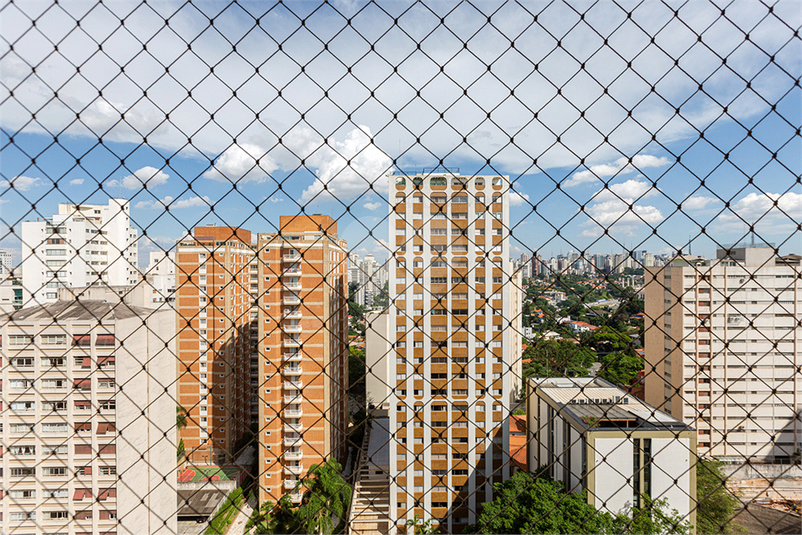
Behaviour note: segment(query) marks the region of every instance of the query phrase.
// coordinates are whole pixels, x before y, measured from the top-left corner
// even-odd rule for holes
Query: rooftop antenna
[[[692,235],[689,235],[689,239],[688,254],[690,256],[692,256]]]

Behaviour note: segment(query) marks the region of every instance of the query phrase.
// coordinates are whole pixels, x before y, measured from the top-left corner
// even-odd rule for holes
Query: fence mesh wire
[[[800,186],[800,7],[797,1],[757,2],[400,2],[334,0],[321,2],[5,2],[0,9],[0,160],[2,407],[2,534],[158,533],[799,533],[802,437],[802,190]]]

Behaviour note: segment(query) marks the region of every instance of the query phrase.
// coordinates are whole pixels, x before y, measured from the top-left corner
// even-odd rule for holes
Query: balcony
[[[286,451],[284,454],[284,459],[287,460],[299,460],[303,458],[303,452],[301,451]]]
[[[286,324],[282,326],[282,328],[285,332],[291,332],[293,333],[298,332],[302,332],[302,326],[299,324]]]
[[[286,309],[283,316],[286,319],[298,319],[302,318],[302,312],[298,309]]]
[[[303,400],[300,394],[290,394],[284,396],[284,403],[287,404],[297,403],[301,403]]]
[[[285,446],[293,446],[297,445],[299,446],[303,443],[303,439],[299,436],[295,437],[285,437],[283,442]]]
[[[285,347],[300,347],[302,344],[302,339],[300,338],[283,338],[283,343]]]
[[[283,368],[283,373],[287,375],[298,375],[302,374],[303,370],[301,366],[290,366]]]
[[[301,465],[290,465],[288,466],[284,466],[284,472],[288,474],[292,474],[299,475],[303,473],[303,466]]]
[[[302,286],[300,282],[297,282],[293,281],[295,282],[289,282],[285,284],[284,283],[284,288],[290,290],[301,290]]]
[[[285,262],[297,262],[301,260],[301,258],[300,254],[296,253],[291,253],[287,254],[284,254],[281,259]]]
[[[301,298],[299,295],[295,294],[285,294],[283,298],[283,303],[288,305],[292,305],[301,304]]]
[[[300,485],[300,480],[285,480],[283,484],[284,488],[287,489],[295,489],[297,485]],[[300,498],[297,500],[300,501]]]
[[[297,381],[289,380],[290,381],[285,381],[283,384],[283,388],[286,389],[299,389],[303,388],[303,384],[302,381],[298,380]]]
[[[283,353],[283,360],[286,362],[294,362],[301,361],[302,359],[302,353],[298,352],[291,352],[287,353]]]
[[[297,275],[295,276],[302,274],[302,270],[300,266],[296,265],[297,266],[291,266],[282,271],[282,276],[286,276]]]
[[[303,414],[303,410],[301,409],[285,409],[283,413],[283,417],[288,418],[297,418],[302,416]]]
[[[293,493],[287,494],[287,495],[293,503],[298,503],[302,501],[303,495],[303,494],[299,492],[300,493]]]
[[[285,422],[284,427],[284,431],[287,432],[299,432],[303,431],[303,424],[301,423],[297,423]]]

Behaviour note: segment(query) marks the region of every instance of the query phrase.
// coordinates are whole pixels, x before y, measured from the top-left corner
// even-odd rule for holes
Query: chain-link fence
[[[796,2],[516,2],[331,0],[322,2],[6,2],[0,9],[0,160],[2,408],[0,532],[8,534],[211,533],[799,533],[802,505],[802,191],[800,184],[800,4]]]

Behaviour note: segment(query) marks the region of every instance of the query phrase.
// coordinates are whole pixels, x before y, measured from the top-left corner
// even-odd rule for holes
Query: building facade
[[[151,293],[151,301],[153,305],[158,307],[165,303],[172,304],[175,300],[175,287],[176,257],[174,252],[160,251],[154,251],[149,253],[149,264],[145,271],[144,276]]]
[[[666,500],[669,508],[677,511],[690,525],[695,525],[696,495],[696,434],[690,426],[644,403],[604,380],[595,378],[529,378],[527,382],[527,458],[530,472],[545,466],[553,480],[565,483],[569,493],[587,489],[588,504],[613,514],[628,513],[632,508],[645,506],[644,495],[656,500]]]
[[[519,281],[515,282],[509,256],[509,180],[501,176],[464,176],[447,172],[410,176],[390,175],[390,241],[394,251],[389,271],[391,303],[387,328],[393,354],[388,361],[387,382],[392,385],[386,403],[390,428],[390,513],[399,531],[412,516],[439,521],[449,532],[460,531],[465,524],[474,522],[480,503],[492,500],[492,484],[507,479],[510,473],[508,417],[514,394],[521,389]]]
[[[233,462],[239,452],[233,450],[237,441],[247,433],[250,424],[251,390],[250,371],[251,354],[255,354],[255,335],[251,331],[251,264],[254,256],[250,231],[232,227],[205,226],[194,228],[194,234],[178,242],[176,257],[176,317],[178,333],[178,404],[187,413],[186,424],[179,432],[189,462],[199,464],[227,464]]]
[[[2,470],[3,476],[2,533],[48,534],[53,533],[176,533],[176,494],[174,480],[176,467],[174,322],[170,313],[99,301],[70,300],[18,310],[4,317],[0,329],[2,344]]]
[[[27,221],[22,223],[22,279],[24,283],[24,300],[27,307],[30,300],[38,304],[55,302],[58,298],[58,289],[95,285],[128,286],[135,285],[139,278],[138,261],[137,230],[131,226],[129,201],[122,199],[109,199],[109,205],[85,205],[59,204],[59,213],[41,221]]]
[[[680,256],[665,267],[647,269],[645,296],[646,401],[697,428],[699,454],[743,461],[786,461],[802,450],[802,422],[799,415],[802,402],[802,330],[798,320],[802,314],[802,273],[799,256],[777,257],[770,247],[739,246],[728,250],[719,249],[716,260]]]
[[[297,503],[301,498],[299,483],[311,466],[332,457],[344,462],[348,421],[347,389],[348,385],[348,255],[345,241],[337,237],[337,223],[329,216],[280,216],[280,233],[258,234],[256,263],[259,270],[259,310],[257,319],[259,336],[258,401],[260,476],[260,502],[267,500],[276,503],[281,496],[287,494]]]

